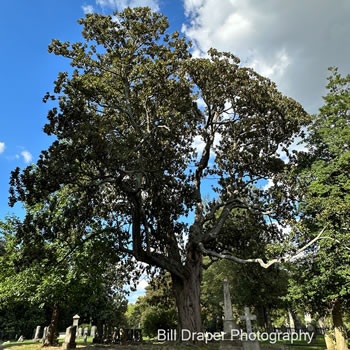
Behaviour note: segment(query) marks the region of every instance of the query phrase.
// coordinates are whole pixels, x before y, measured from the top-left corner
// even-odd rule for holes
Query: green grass
[[[194,344],[184,343],[180,344],[172,342],[158,342],[144,339],[146,342],[142,344],[142,349],[159,350],[164,348],[168,350],[172,349],[177,350],[197,350],[200,348],[204,348],[207,350],[218,350],[219,348],[220,342],[213,342],[206,344]],[[323,350],[326,348],[324,338],[323,336],[317,336],[317,343],[308,345],[306,341],[294,341],[292,345],[290,342],[284,341],[279,342],[275,344],[283,344],[291,348],[289,350]],[[43,350],[42,343],[40,342],[34,342],[31,340],[26,340],[22,342],[11,342],[3,346],[5,349],[18,350]],[[114,348],[122,349],[126,347],[119,345],[102,345],[92,344],[92,337],[88,337],[88,341],[85,345],[83,338],[76,338],[77,348],[84,350],[104,350]],[[48,347],[44,350],[57,350],[57,347]],[[129,348],[137,348],[138,344],[133,346],[126,346]],[[59,344],[63,344],[63,339],[59,339]]]
[[[2,346],[6,349],[7,348],[11,348],[11,350],[35,350],[42,349],[42,343],[41,341],[37,342],[33,342],[33,340],[25,340],[22,342],[11,342]],[[78,338],[77,337],[76,342],[78,346],[83,348],[87,348],[87,347],[84,343],[84,342],[83,338]],[[92,337],[88,337],[87,340],[87,345],[91,345],[92,343]],[[64,342],[64,339],[60,339],[58,340],[60,345]],[[49,349],[52,347],[47,347],[49,348],[45,348],[45,349]],[[54,348],[57,349],[57,347]]]

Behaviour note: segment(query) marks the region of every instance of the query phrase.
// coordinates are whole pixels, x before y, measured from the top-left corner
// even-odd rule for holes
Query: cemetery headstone
[[[223,320],[224,326],[224,338],[220,344],[220,350],[242,350],[242,341],[239,339],[233,339],[231,335],[233,330],[238,328],[236,323],[233,317],[232,306],[229,288],[228,282],[225,278],[224,283],[224,322]]]
[[[75,326],[69,326],[66,330],[66,334],[64,342],[62,346],[62,349],[67,350],[76,348],[76,341],[75,343],[76,335],[76,328],[77,326],[73,325]]]
[[[112,343],[116,344],[120,343],[120,329],[118,327],[114,327],[113,329],[112,338]]]
[[[78,337],[82,337],[83,335],[83,330],[80,326],[78,329]]]
[[[76,314],[76,315],[73,316],[73,326],[74,326],[78,327],[79,323],[80,316]]]
[[[87,344],[87,337],[88,337],[87,333],[84,332],[83,341],[84,339],[84,344]]]
[[[40,332],[41,330],[41,326],[37,326],[35,330],[33,342],[34,341],[36,342],[39,341]]]
[[[90,335],[94,338],[95,338],[97,329],[97,328],[95,325],[91,327],[91,334]]]
[[[24,336],[22,335],[18,338],[17,342],[23,342],[24,340]]]
[[[47,339],[48,333],[48,327],[44,327],[42,341],[43,345],[45,341]]]
[[[78,328],[80,316],[77,314],[73,316],[73,326],[76,326],[76,337],[78,337]]]
[[[138,342],[142,342],[143,338],[142,337],[142,330],[140,329],[135,329],[134,332],[134,341]]]
[[[257,319],[256,315],[254,315],[250,314],[250,311],[248,307],[246,307],[244,308],[245,312],[245,315],[241,316],[241,320],[245,320],[246,322],[246,329],[248,334],[252,333],[252,325],[251,321]]]
[[[90,328],[86,327],[85,326],[83,334],[85,335],[85,333],[88,337],[89,333],[89,329]]]
[[[247,341],[243,341],[243,350],[260,350],[260,342],[256,340],[250,340],[249,336],[253,333],[252,325],[251,321],[257,319],[256,315],[251,314],[248,306],[244,308],[245,312],[245,315],[239,317],[246,322],[246,330],[248,338],[248,340]]]

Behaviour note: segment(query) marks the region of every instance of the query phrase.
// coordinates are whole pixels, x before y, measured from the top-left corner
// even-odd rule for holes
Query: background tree
[[[54,230],[62,233],[61,239],[71,239],[71,227],[81,227],[74,237],[78,245],[85,235],[100,232],[109,233],[114,239],[114,251],[153,267],[170,272],[179,315],[179,327],[198,332],[201,328],[200,307],[200,290],[203,254],[215,255],[213,244],[233,208],[238,208],[282,222],[291,215],[290,191],[284,180],[294,160],[284,163],[281,159],[279,151],[286,150],[308,118],[299,104],[279,93],[274,83],[249,69],[239,65],[239,59],[231,54],[210,50],[207,58],[192,58],[185,38],[180,38],[178,33],[167,34],[168,22],[163,15],[151,12],[149,8],[128,8],[121,12],[114,12],[115,17],[90,14],[78,22],[83,25],[84,43],[52,41],[48,51],[70,59],[75,70],[70,78],[67,73],[60,73],[55,83],[54,96],[48,93],[45,99],[58,100],[58,106],[48,112],[48,123],[43,130],[49,135],[54,135],[56,139],[47,151],[43,151],[36,165],[13,171],[11,179],[11,203],[22,201],[30,205],[41,203],[50,208],[60,208],[66,219],[61,223],[50,219],[50,211],[46,212],[46,220],[59,228]],[[217,197],[205,205],[203,182],[209,175],[218,179],[215,189]],[[251,186],[262,179],[273,179],[274,185],[270,192]],[[55,201],[55,193],[64,188],[68,194],[63,204]],[[31,218],[26,221],[38,226],[47,235],[52,234],[48,228]],[[194,147],[194,140],[203,140],[204,150],[198,153]],[[258,262],[265,266],[270,266],[256,257],[244,261],[234,257],[237,262]],[[205,108],[201,111],[196,102],[199,96],[205,102]],[[190,214],[189,225],[179,219]],[[268,230],[275,230],[273,223],[264,227]],[[231,253],[229,244],[225,252]],[[272,262],[282,261],[280,256]]]
[[[142,296],[138,298],[135,304],[129,304],[127,314],[128,324],[130,328],[142,328],[145,335],[152,337],[156,337],[158,329],[175,329],[177,320],[175,305],[175,299],[172,291],[170,274],[166,274],[164,275],[155,277],[151,281],[149,285],[145,288],[146,292],[145,296]]]
[[[313,122],[309,129],[309,135],[307,140],[308,152],[302,155],[299,162],[300,180],[300,190],[303,194],[300,198],[300,222],[296,229],[297,235],[301,229],[303,233],[307,232],[309,237],[319,236],[322,231],[318,245],[310,249],[304,260],[297,267],[294,280],[290,287],[290,297],[302,302],[313,312],[317,312],[320,316],[331,317],[335,334],[337,350],[347,349],[346,334],[342,318],[344,310],[348,310],[350,297],[350,280],[349,276],[350,254],[350,111],[350,75],[342,77],[334,67],[327,86],[328,92],[324,99],[325,103],[318,114],[313,117]],[[328,348],[332,347],[328,338]]]
[[[257,264],[252,265],[238,264],[232,261],[223,260],[215,261],[211,266],[207,258],[205,263],[210,265],[203,273],[202,294],[202,313],[206,321],[212,321],[206,325],[212,325],[217,331],[221,329],[223,310],[223,280],[227,279],[231,288],[231,298],[237,314],[236,316],[242,315],[245,306],[253,307],[258,317],[258,326],[266,330],[270,329],[272,312],[276,312],[280,309],[284,309],[286,315],[288,307],[282,299],[287,294],[288,274],[277,265],[266,270]],[[270,244],[280,236],[280,231],[269,230],[270,235],[266,235],[266,223],[263,216],[254,215],[244,210],[236,209],[231,212],[215,242],[217,251],[222,251],[230,244],[233,255],[240,255],[242,259],[248,259],[255,256],[268,260],[271,248],[275,255],[276,247]]]
[[[103,244],[103,255],[99,248],[100,243],[91,241],[84,243],[83,249],[72,252],[68,242],[50,242],[40,233],[34,230],[23,237],[22,224],[17,218],[9,218],[4,222],[0,223],[0,232],[5,238],[5,249],[0,258],[1,273],[0,288],[0,310],[15,309],[17,305],[24,305],[30,310],[34,307],[41,309],[51,309],[51,317],[45,346],[54,345],[57,341],[58,324],[60,312],[69,309],[74,305],[75,312],[86,303],[91,304],[92,311],[94,305],[99,304],[99,309],[94,316],[98,318],[99,314],[118,310],[115,304],[115,298],[123,285],[123,281],[116,268],[117,258],[114,253],[110,255]],[[30,322],[32,329],[38,324],[31,324],[38,321],[39,313],[34,313]],[[17,325],[17,329],[28,332],[27,326]],[[121,316],[124,312],[127,303],[124,299],[124,307],[120,311]],[[68,321],[71,322],[72,313]],[[103,239],[100,235],[99,240]]]

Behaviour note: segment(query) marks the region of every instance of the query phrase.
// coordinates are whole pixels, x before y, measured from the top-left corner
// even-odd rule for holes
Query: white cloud
[[[304,2],[296,1],[264,0],[184,0],[185,15],[190,19],[183,27],[183,31],[195,44],[194,55],[203,54],[210,48],[214,47],[222,51],[230,51],[241,59],[243,64],[254,68],[261,74],[267,76],[277,83],[278,87],[285,95],[290,96],[300,102],[308,112],[315,113],[322,102],[321,96],[325,93],[326,78],[330,73],[326,70],[330,66],[338,66],[343,74],[350,72],[350,46],[346,44],[350,30],[350,23],[348,16],[350,9],[350,2],[346,0],[337,0],[337,7],[330,1],[309,0]]]
[[[137,286],[137,291],[144,291],[145,289],[149,284],[147,280],[144,279],[140,281]]]
[[[84,14],[92,14],[94,11],[94,7],[91,5],[83,5],[82,7]]]
[[[144,296],[146,292],[145,289],[149,284],[147,280],[145,279],[141,279],[136,287],[136,291],[129,294],[128,299],[129,303],[135,303],[139,296]]]
[[[263,190],[266,191],[270,189],[270,188],[274,186],[274,183],[272,179],[268,179],[268,182],[263,186]]]
[[[33,158],[31,153],[28,151],[22,151],[21,154],[22,155],[25,162],[25,163],[29,163],[31,162]]]
[[[195,148],[199,158],[201,155],[205,146],[205,142],[203,140],[201,136],[197,135],[196,137],[195,135],[194,141],[192,145]]]
[[[150,7],[154,11],[159,11],[159,7],[158,0],[96,0],[96,4],[101,6],[103,7],[107,7],[121,11],[127,7],[132,7],[130,8],[137,7],[146,6]]]
[[[4,142],[0,142],[0,154],[4,152],[5,148],[5,143]]]

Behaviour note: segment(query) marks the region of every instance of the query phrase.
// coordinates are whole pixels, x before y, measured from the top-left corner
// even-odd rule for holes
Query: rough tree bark
[[[59,308],[58,304],[55,304],[53,307],[52,315],[49,327],[48,328],[48,334],[43,344],[43,346],[53,346],[58,344],[57,335],[57,327],[59,315]]]
[[[202,279],[202,255],[194,248],[189,250],[186,263],[184,278],[181,278],[173,274],[172,275],[173,288],[175,296],[178,313],[178,331],[185,329],[193,332],[197,332],[202,330],[200,307],[200,287]]]
[[[329,317],[324,317],[319,320],[319,323],[320,327],[326,329],[324,336],[325,341],[327,348],[327,350],[335,350],[335,338],[334,334],[333,327],[331,320]]]
[[[327,350],[336,350],[334,338],[334,333],[333,335],[332,331],[326,331],[324,336],[326,345],[327,346]]]
[[[337,299],[334,304],[332,311],[332,317],[336,342],[336,350],[348,350],[346,333],[343,322],[342,315],[342,311],[341,302]]]

